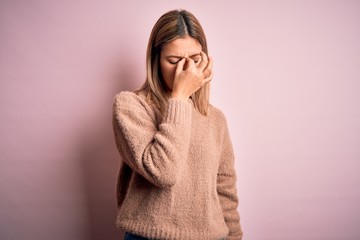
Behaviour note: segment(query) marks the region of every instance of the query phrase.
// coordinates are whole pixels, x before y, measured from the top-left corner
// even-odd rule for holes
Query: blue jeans
[[[125,235],[124,240],[148,240],[148,238],[145,238],[137,235],[131,234],[133,233],[126,232]]]

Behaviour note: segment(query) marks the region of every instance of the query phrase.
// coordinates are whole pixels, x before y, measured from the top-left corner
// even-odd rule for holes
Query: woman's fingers
[[[211,72],[209,76],[205,78],[204,77],[203,84],[204,85],[212,80],[213,76],[213,72]]]
[[[194,60],[190,58],[182,58],[178,63],[176,67],[173,86],[172,92],[173,90],[172,96],[179,98],[187,99],[189,97],[200,88],[204,86],[207,83],[212,80],[213,75],[212,70],[213,63],[212,58],[208,58],[205,53],[202,52],[202,61],[200,61],[200,64],[196,64]]]
[[[213,64],[213,60],[209,55],[208,60],[208,64],[203,73],[204,75],[203,85],[204,85],[212,80],[213,76],[213,70],[212,72]]]
[[[182,59],[181,59],[178,63],[176,67],[176,73],[179,74],[182,70],[183,72],[183,69],[185,64],[185,60],[187,59],[184,58]]]
[[[209,63],[202,73],[203,80],[204,79],[205,79],[209,77],[212,73],[212,63],[213,65],[212,60],[209,56]]]
[[[212,56],[211,58],[209,55],[208,60],[209,58],[207,68],[208,69],[212,70],[213,65],[213,61]]]
[[[208,58],[206,54],[205,54],[202,50],[200,54],[201,56],[201,61],[199,65],[198,64],[198,69],[202,72],[207,67],[208,63]]]
[[[208,64],[204,70],[203,73],[204,78],[206,78],[212,73],[213,61],[211,57],[209,55],[208,60]]]
[[[194,60],[190,58],[187,58],[188,69],[192,69],[196,67]]]

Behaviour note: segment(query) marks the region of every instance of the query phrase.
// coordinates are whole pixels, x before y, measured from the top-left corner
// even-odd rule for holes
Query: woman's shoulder
[[[116,94],[114,98],[113,109],[113,116],[119,117],[126,116],[130,116],[135,119],[142,118],[149,118],[153,121],[157,121],[157,112],[156,108],[152,103],[151,105],[147,99],[146,91],[145,93],[143,90],[135,91],[122,91]]]
[[[116,94],[114,98],[113,107],[113,115],[116,116],[130,115],[135,118],[139,118],[141,117],[146,118],[150,117],[153,121],[157,121],[158,117],[158,112],[154,104],[149,103],[150,101],[148,100],[147,93],[143,90],[136,90],[134,91],[122,91]]]
[[[116,94],[114,98],[114,106],[123,107],[129,107],[133,108],[137,106],[142,106],[144,107],[148,105],[147,101],[146,100],[146,94],[145,92],[140,90],[141,91],[122,91]]]
[[[224,113],[220,108],[215,106],[212,104],[210,104],[209,107],[209,114],[214,120],[222,125],[225,124],[226,126],[227,119],[226,121],[226,117]]]

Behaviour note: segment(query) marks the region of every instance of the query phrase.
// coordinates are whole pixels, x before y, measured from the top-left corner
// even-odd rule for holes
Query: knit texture
[[[237,210],[238,202],[236,187],[236,175],[234,167],[234,155],[225,117],[219,109],[211,106],[207,116],[202,115],[195,109],[191,99],[185,101],[169,98],[166,109],[162,115],[156,107],[145,100],[145,94],[141,92],[137,94],[124,91],[115,96],[113,108],[113,127],[116,144],[122,160],[117,183],[117,194],[118,216],[116,222],[117,226],[125,231],[151,239],[174,239],[214,240],[224,238],[231,240],[242,240],[242,234],[239,214]]]

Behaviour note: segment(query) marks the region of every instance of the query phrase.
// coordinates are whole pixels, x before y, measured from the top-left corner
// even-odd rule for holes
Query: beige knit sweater
[[[211,105],[208,116],[201,115],[195,108],[191,100],[185,101],[169,98],[167,108],[163,115],[151,104],[145,101],[144,93],[122,92],[115,96],[113,111],[113,126],[116,144],[123,161],[118,175],[117,192],[118,209],[117,226],[125,231],[153,239],[175,239],[214,240],[224,238],[231,240],[242,240],[242,232],[237,208],[238,202],[236,187],[236,174],[234,168],[234,156],[225,118],[221,111]]]

